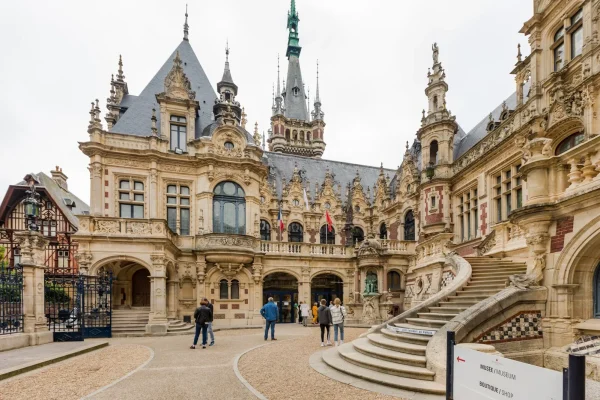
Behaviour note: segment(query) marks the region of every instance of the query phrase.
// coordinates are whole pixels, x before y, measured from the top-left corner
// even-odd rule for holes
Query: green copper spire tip
[[[295,0],[291,0],[291,9],[288,15],[287,27],[289,30],[288,44],[288,48],[286,54],[288,58],[292,55],[299,57],[301,51],[301,47],[299,45],[298,27],[299,21],[298,12],[297,14]]]

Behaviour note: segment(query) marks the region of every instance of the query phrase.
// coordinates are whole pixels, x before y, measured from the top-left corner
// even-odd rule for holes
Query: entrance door
[[[269,291],[271,292],[264,292],[264,303],[266,304],[269,297],[273,297],[274,301],[278,308],[279,312],[279,323],[293,323],[295,320],[295,313],[294,304],[297,303],[297,293],[291,292]]]
[[[150,279],[149,281],[150,272],[145,268],[137,271],[133,274],[132,281],[132,306],[137,307],[146,307],[150,306]]]
[[[596,269],[594,276],[593,285],[593,291],[594,311],[594,318],[600,318],[600,264]]]

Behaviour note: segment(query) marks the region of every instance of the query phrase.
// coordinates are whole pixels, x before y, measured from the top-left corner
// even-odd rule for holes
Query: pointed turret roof
[[[233,88],[236,94],[238,89],[237,85],[233,82],[233,80],[230,69],[229,58],[229,54],[230,50],[227,42],[226,51],[226,58],[224,70],[223,75],[221,80],[217,85],[217,90],[220,91],[221,86],[229,86]]]
[[[196,132],[196,138],[200,137],[202,130],[213,122],[212,113],[212,106],[217,95],[191,46],[189,41],[184,39],[179,45],[169,56],[166,61],[147,85],[138,96],[125,95],[121,103],[122,107],[126,108],[124,113],[110,131],[112,132],[142,136],[151,136],[150,118],[153,108],[160,109],[155,96],[164,91],[164,82],[167,75],[173,66],[173,61],[178,51],[185,74],[191,83],[191,90],[196,91],[196,98],[200,106],[195,126]],[[157,114],[157,123],[160,127],[160,114]]]

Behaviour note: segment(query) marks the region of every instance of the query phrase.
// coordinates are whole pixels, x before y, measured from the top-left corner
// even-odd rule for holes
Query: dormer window
[[[181,154],[187,151],[187,121],[185,117],[172,115],[170,118],[170,150],[178,154]]]
[[[294,87],[292,90],[292,94],[297,97],[299,95],[300,91],[298,87]]]

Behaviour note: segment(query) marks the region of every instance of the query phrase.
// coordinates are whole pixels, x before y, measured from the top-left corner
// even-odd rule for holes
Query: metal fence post
[[[446,400],[454,400],[453,391],[454,372],[453,369],[454,364],[453,361],[454,357],[455,335],[455,331],[447,331],[447,358],[446,381]]]
[[[569,400],[568,383],[568,368],[563,368],[563,400]]]
[[[569,393],[568,400],[585,400],[585,356],[581,355],[570,354],[569,357],[568,380],[568,391]]]

